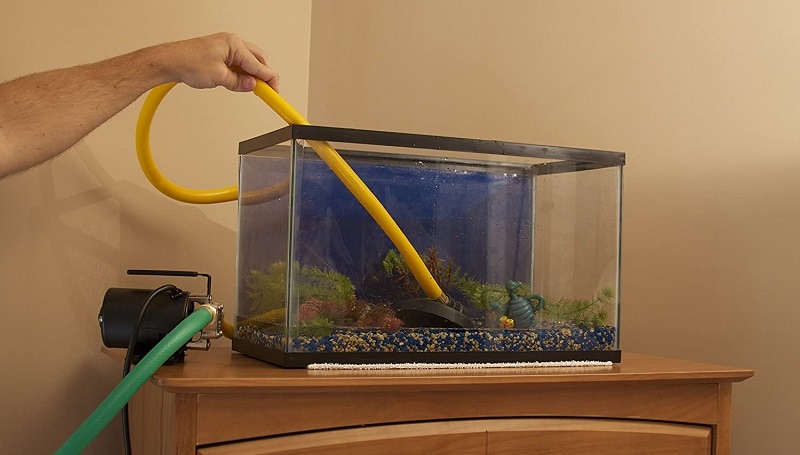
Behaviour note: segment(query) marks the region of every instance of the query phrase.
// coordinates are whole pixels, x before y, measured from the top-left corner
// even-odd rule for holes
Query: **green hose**
[[[80,454],[99,433],[114,417],[139,389],[169,357],[190,340],[194,335],[211,322],[212,318],[211,310],[195,311],[168,333],[137,365],[117,386],[61,447],[55,454]]]

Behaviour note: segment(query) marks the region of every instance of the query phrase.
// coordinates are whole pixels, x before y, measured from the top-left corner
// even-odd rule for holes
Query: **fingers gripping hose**
[[[308,141],[310,145],[380,226],[396,247],[428,298],[447,304],[449,300],[435,281],[417,252],[394,220],[385,208],[336,150],[325,141]],[[163,98],[175,84],[171,83],[157,87],[150,92],[141,110],[136,130],[136,147],[140,164],[149,181],[164,194],[179,201],[194,203],[212,203],[236,200],[238,191],[236,187],[231,187],[214,190],[190,190],[174,184],[161,174],[153,161],[149,141],[149,131],[155,111]],[[254,93],[266,103],[287,123],[307,125],[310,123],[265,82],[258,80]]]
[[[146,355],[142,359],[137,365],[112,391],[106,398],[61,447],[56,453],[57,455],[80,454],[101,431],[166,360],[212,320],[212,310],[201,306],[178,325]]]

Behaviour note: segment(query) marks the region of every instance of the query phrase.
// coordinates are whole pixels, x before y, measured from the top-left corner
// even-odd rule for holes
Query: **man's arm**
[[[195,88],[209,88],[222,86],[234,91],[251,91],[255,86],[255,78],[261,79],[278,89],[278,75],[270,69],[263,51],[232,34],[223,33],[205,37],[154,46],[96,63],[38,73],[0,84],[0,178],[27,169],[62,153],[151,88],[167,82],[182,82]]]

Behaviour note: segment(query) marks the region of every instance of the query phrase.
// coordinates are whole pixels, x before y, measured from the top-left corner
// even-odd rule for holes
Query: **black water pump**
[[[128,275],[165,276],[195,277],[200,276],[207,278],[207,293],[203,295],[192,295],[171,284],[152,289],[109,288],[105,294],[98,318],[103,344],[110,348],[134,348],[130,354],[135,362],[145,355],[173,329],[190,314],[194,311],[196,304],[210,304],[216,306],[219,315],[210,327],[206,328],[169,358],[168,362],[183,361],[186,349],[209,349],[211,338],[219,338],[222,334],[222,307],[213,303],[211,295],[211,275],[190,271],[146,270],[128,270]]]

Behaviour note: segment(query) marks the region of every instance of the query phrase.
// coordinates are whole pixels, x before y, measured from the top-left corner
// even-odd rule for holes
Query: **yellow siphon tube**
[[[152,89],[146,98],[140,112],[136,127],[136,146],[138,161],[145,175],[152,185],[167,196],[178,201],[196,204],[207,204],[232,201],[236,200],[238,196],[238,188],[234,186],[210,190],[196,190],[183,187],[173,183],[161,173],[155,164],[150,146],[150,131],[153,118],[156,110],[163,98],[177,83],[167,83]]]
[[[448,305],[449,299],[436,282],[411,243],[385,208],[336,150],[328,142],[308,140],[309,144],[373,218],[396,247],[425,294],[429,298]],[[238,190],[236,186],[210,190],[195,190],[182,187],[171,182],[158,169],[153,159],[150,144],[150,129],[155,112],[160,103],[176,83],[168,83],[154,88],[146,98],[139,115],[136,128],[136,143],[137,155],[141,168],[152,185],[168,197],[184,202],[200,204],[234,201],[238,196]],[[254,93],[273,109],[283,120],[290,124],[310,125],[308,121],[265,82],[258,80]]]

